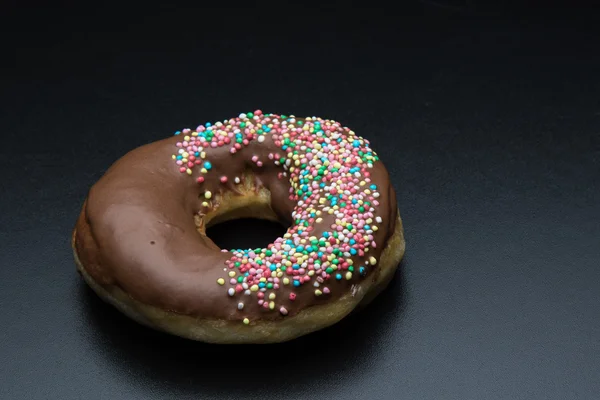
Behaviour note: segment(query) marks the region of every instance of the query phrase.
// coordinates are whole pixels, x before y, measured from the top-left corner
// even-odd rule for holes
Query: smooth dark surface
[[[0,267],[0,399],[323,399],[600,399],[600,36],[591,11],[480,7],[474,2],[422,2],[409,7],[397,18],[391,12],[361,11],[348,18],[331,11],[314,11],[312,17],[298,17],[282,11],[275,23],[244,10],[237,18],[218,10],[102,10],[9,8],[4,11],[3,58],[0,101]],[[100,301],[76,274],[68,239],[87,190],[114,160],[135,147],[171,135],[174,130],[260,108],[267,112],[316,115],[339,120],[370,140],[392,174],[407,238],[407,254],[391,287],[366,310],[329,329],[286,344],[257,347],[218,347],[180,340],[137,326]],[[230,231],[229,242],[236,245],[244,234],[271,240],[269,232]],[[209,21],[215,17],[228,22],[221,25]]]

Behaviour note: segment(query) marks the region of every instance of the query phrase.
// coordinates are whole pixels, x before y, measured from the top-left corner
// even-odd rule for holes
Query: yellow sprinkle
[[[274,300],[276,298],[276,294],[274,293],[270,293],[269,295],[269,299],[272,300]]]
[[[200,156],[203,160],[206,156],[206,153],[204,151],[200,153]]]
[[[372,218],[368,218],[366,221],[367,224],[371,224],[373,222]]]
[[[351,258],[347,258],[346,261],[349,265],[353,265],[353,260]]]
[[[366,194],[371,194],[371,191],[369,189],[365,189],[364,192]]]
[[[283,283],[284,285],[288,285],[290,282],[289,278],[285,277],[284,279],[283,277]]]
[[[273,278],[277,277],[277,273],[274,271],[272,271],[270,275],[272,278]]]
[[[278,271],[276,275],[276,277],[281,278],[283,276],[283,272],[282,271]]]
[[[316,215],[319,216],[323,213],[319,210],[319,211],[316,212]]]
[[[326,198],[322,197],[319,199],[319,204],[325,204],[326,200]]]
[[[188,159],[186,158],[182,158],[182,160],[180,160],[184,163],[187,163],[188,161]]]
[[[315,273],[315,271],[313,270],[309,270],[308,272],[308,276],[313,276]]]
[[[335,162],[333,166],[333,167],[337,169],[341,168],[341,164],[339,162]],[[340,181],[339,181],[340,183],[342,182]]]
[[[272,300],[269,304],[269,308],[272,310],[274,309],[275,305],[275,304]]]
[[[175,160],[176,159],[176,155],[172,155],[172,159]]]
[[[251,322],[249,320],[248,318],[244,318],[243,321],[244,324],[247,325]]]
[[[374,232],[377,231],[378,231],[378,227],[376,226],[372,226],[371,228]]]
[[[189,153],[187,152],[183,152],[182,155],[183,158],[187,159],[189,157]]]
[[[204,207],[208,207],[209,205],[209,203],[207,202],[202,202],[202,206]]]
[[[318,296],[322,295],[322,291],[318,289],[314,291],[315,295],[316,296]]]
[[[250,288],[251,291],[254,292],[258,291],[259,289],[258,285],[252,285]]]
[[[229,277],[233,277],[237,274],[236,273],[235,271],[231,271],[228,273]]]
[[[212,193],[210,191],[206,191],[204,195],[206,197],[204,198],[210,199],[212,197]]]
[[[198,132],[194,131],[192,134],[192,136],[196,136],[194,137],[198,136]]]
[[[370,264],[372,265],[376,265],[377,261],[375,257],[371,256],[369,259]]]
[[[352,279],[352,272],[350,272],[348,271],[345,276],[346,280],[348,280]]]
[[[185,137],[184,135],[184,141],[189,141],[190,139],[190,137],[186,135]]]
[[[192,175],[192,170],[188,168],[187,170],[186,168],[186,172],[188,175]]]
[[[367,183],[365,181],[361,181],[359,184],[361,186],[363,186]]]
[[[219,285],[223,285],[225,284],[225,280],[223,278],[219,278],[218,280],[217,278],[217,282]]]
[[[207,172],[206,168],[202,168],[201,171],[201,173],[207,173],[208,171]]]
[[[259,282],[266,282],[267,281],[266,278],[262,277],[263,278],[260,278]]]

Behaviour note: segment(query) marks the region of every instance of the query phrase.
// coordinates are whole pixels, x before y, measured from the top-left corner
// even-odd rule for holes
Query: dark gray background
[[[67,2],[57,9],[12,5],[3,11],[0,131],[0,399],[239,399],[243,398],[354,399],[600,399],[600,140],[600,63],[598,19],[592,10],[488,6],[471,1],[406,3],[396,17],[392,10],[313,10],[310,17],[300,16],[307,10],[279,11],[279,18],[254,17],[257,8],[237,11],[174,8],[125,10],[117,7],[87,11]],[[114,160],[135,147],[171,135],[174,130],[259,108],[266,112],[321,116],[339,120],[370,140],[391,172],[405,226],[407,254],[391,287],[365,311],[319,333],[283,345],[218,347],[181,340],[140,328],[97,299],[76,274],[68,239],[87,190]],[[277,226],[243,224],[236,229],[219,227],[212,233],[225,245],[267,244],[278,232]]]

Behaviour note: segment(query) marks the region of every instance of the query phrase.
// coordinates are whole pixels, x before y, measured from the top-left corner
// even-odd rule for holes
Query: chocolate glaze
[[[291,214],[295,203],[288,198],[290,184],[287,178],[279,179],[277,174],[284,169],[269,162],[259,168],[250,159],[255,154],[264,159],[269,152],[285,155],[268,134],[264,143],[253,142],[235,154],[230,154],[227,147],[204,149],[212,163],[212,171],[201,185],[196,182],[197,170],[191,176],[181,173],[171,159],[178,137],[172,137],[137,148],[116,161],[90,190],[75,228],[75,249],[87,272],[102,286],[115,285],[140,302],[173,312],[202,318],[240,320],[244,318],[270,320],[284,318],[277,309],[271,310],[258,306],[255,300],[241,293],[231,297],[226,294],[226,287],[216,284],[218,278],[228,279],[224,262],[233,255],[229,252],[222,252],[211,239],[198,233],[193,217],[200,212],[205,213],[220,206],[220,193],[227,191],[238,192],[233,177],[241,177],[245,171],[251,171],[257,188],[264,187],[271,192],[271,207],[282,221],[292,222]],[[290,316],[313,305],[334,301],[350,290],[352,285],[362,280],[377,278],[379,263],[371,268],[365,278],[355,274],[351,280],[331,280],[327,283],[332,293],[316,297],[312,284],[295,287],[282,285],[277,291],[277,305],[286,307]],[[364,257],[352,256],[357,266],[370,256],[379,257],[395,227],[397,215],[396,197],[385,166],[378,160],[370,170],[372,182],[376,184],[381,195],[376,212],[383,220],[374,236],[377,247],[371,249]],[[334,216],[325,213],[322,224],[316,224],[312,234],[318,236],[335,220]],[[208,210],[201,206],[206,189],[213,193],[212,203]],[[295,302],[288,299],[291,290],[297,294]],[[228,176],[228,182],[224,184],[219,181],[220,176]],[[244,310],[238,310],[237,305],[242,300],[245,304]]]

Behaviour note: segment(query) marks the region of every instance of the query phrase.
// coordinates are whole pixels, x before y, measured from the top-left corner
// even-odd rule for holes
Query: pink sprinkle
[[[254,155],[251,159],[253,163],[254,162],[256,163],[258,160],[258,156]]]
[[[184,167],[180,167],[180,169],[179,169],[181,173],[182,173],[186,172],[186,168]]]
[[[330,289],[328,287],[324,287],[322,291],[323,293],[328,294],[330,293]]]
[[[296,294],[292,292],[289,294],[289,298],[292,302],[293,301],[296,299]]]
[[[222,176],[220,179],[221,183],[226,183],[228,179],[226,176]]]
[[[280,309],[280,313],[285,316],[286,315],[288,314],[288,310],[284,307],[282,306]]]
[[[256,163],[258,167],[262,167],[263,165],[264,164],[260,161],[259,161]]]
[[[198,183],[202,183],[204,181],[204,177],[203,176],[199,176],[199,178],[198,176],[196,180],[197,182]]]

